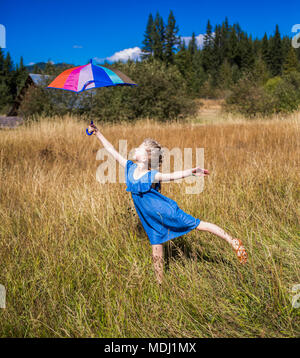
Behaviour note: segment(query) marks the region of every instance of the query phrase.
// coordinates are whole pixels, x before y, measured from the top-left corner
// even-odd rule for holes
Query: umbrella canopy
[[[116,86],[132,86],[137,85],[128,77],[119,70],[112,70],[103,66],[97,65],[93,65],[91,60],[89,64],[72,68],[67,70],[63,72],[52,81],[47,88],[53,88],[67,90],[79,93],[85,90],[101,87]]]

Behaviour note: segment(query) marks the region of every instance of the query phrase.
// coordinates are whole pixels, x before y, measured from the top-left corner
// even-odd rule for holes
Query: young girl
[[[241,240],[232,237],[218,226],[214,224],[203,221],[188,214],[179,208],[176,202],[160,193],[161,182],[167,182],[193,175],[198,176],[205,176],[209,174],[207,170],[197,167],[181,171],[177,171],[172,173],[162,173],[157,170],[162,162],[162,149],[160,144],[155,140],[150,138],[146,138],[139,147],[135,149],[134,159],[136,163],[121,156],[93,123],[88,127],[98,138],[106,149],[125,169],[125,176],[127,187],[126,191],[130,191],[137,212],[140,219],[152,246],[153,259],[155,272],[158,283],[161,284],[163,277],[163,243],[167,241],[183,235],[194,229],[201,231],[206,231],[214,234],[228,242],[235,251],[239,260],[243,265],[247,260],[247,254]]]

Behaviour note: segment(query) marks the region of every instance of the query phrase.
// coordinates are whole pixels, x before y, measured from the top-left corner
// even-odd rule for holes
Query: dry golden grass
[[[179,207],[194,216],[222,227],[233,236],[241,238],[247,248],[249,260],[245,267],[241,266],[229,245],[222,240],[208,233],[201,233],[195,230],[166,244],[165,282],[162,288],[157,287],[154,275],[149,241],[136,216],[131,213],[132,201],[124,183],[112,183],[100,184],[96,179],[96,170],[99,164],[95,154],[102,144],[94,137],[87,137],[84,132],[87,125],[75,118],[51,119],[44,118],[39,123],[0,132],[1,205],[0,210],[0,281],[7,289],[6,309],[0,309],[0,337],[299,337],[300,310],[291,306],[292,286],[300,283],[299,260],[300,256],[299,233],[299,156],[299,113],[282,120],[278,119],[249,121],[228,118],[227,122],[216,120],[204,125],[194,119],[183,124],[178,123],[160,124],[150,120],[140,121],[135,124],[99,125],[107,139],[117,148],[119,139],[128,139],[128,150],[141,143],[145,137],[153,137],[167,147],[205,147],[205,166],[212,174],[205,179],[204,192],[194,195],[185,194],[185,184],[163,183],[161,193],[177,201]]]

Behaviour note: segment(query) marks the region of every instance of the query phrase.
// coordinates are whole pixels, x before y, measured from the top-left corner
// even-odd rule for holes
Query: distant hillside
[[[27,72],[33,72],[33,70],[36,66],[37,67],[41,70],[44,71],[45,68],[47,64],[47,62],[40,62],[33,65],[28,65],[24,67],[29,71]],[[74,66],[74,67],[76,66],[72,64],[62,63],[53,64],[53,66],[56,68],[61,68],[70,67]]]

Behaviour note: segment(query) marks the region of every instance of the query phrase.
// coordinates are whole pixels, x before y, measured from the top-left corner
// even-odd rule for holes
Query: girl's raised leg
[[[227,241],[232,247],[236,252],[239,259],[241,263],[245,263],[247,260],[247,254],[245,249],[240,240],[236,238],[233,238],[221,228],[218,226],[214,224],[207,222],[205,222],[201,220],[200,224],[196,227],[197,230],[210,232]]]

